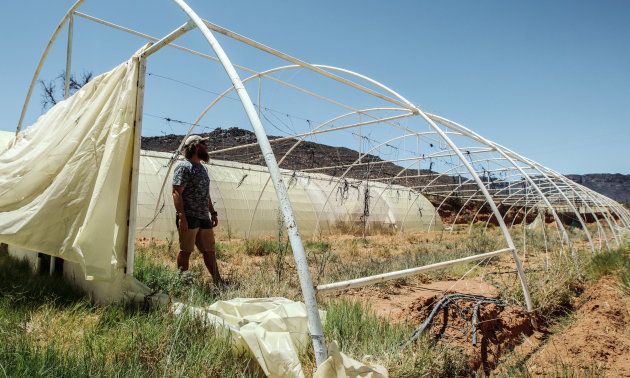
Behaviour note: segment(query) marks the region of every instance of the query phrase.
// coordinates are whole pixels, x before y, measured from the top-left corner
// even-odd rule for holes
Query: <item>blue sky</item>
[[[426,110],[457,121],[487,137],[563,173],[630,173],[630,82],[630,1],[532,1],[522,2],[490,1],[317,1],[212,1],[190,0],[190,4],[204,17],[266,44],[311,62],[345,67],[372,77],[388,85]],[[54,27],[72,1],[25,1],[0,4],[0,27],[4,51],[0,66],[0,130],[14,130],[25,93],[37,60]],[[123,61],[142,45],[143,41],[81,20],[76,20],[73,71],[79,73],[86,70],[101,73]],[[170,1],[104,1],[87,0],[82,11],[161,37],[186,19]],[[173,82],[153,76],[147,80],[152,90],[147,99],[146,111],[151,114],[192,121],[208,101],[203,91],[172,86]],[[149,72],[177,79],[213,91],[222,91],[228,83],[220,70],[205,75],[207,62],[192,61],[180,53],[165,50],[149,64]],[[221,38],[232,61],[260,69],[277,64]],[[247,126],[237,107],[226,105],[222,112],[204,122],[210,126]],[[42,78],[52,78],[64,69],[65,31],[51,54]],[[145,135],[152,135],[179,130],[161,119],[145,117]],[[295,116],[311,117],[311,108],[301,108],[286,100],[277,104]],[[209,50],[196,34],[184,36],[181,43],[203,51]],[[40,95],[36,91],[26,123],[32,123],[41,112]]]

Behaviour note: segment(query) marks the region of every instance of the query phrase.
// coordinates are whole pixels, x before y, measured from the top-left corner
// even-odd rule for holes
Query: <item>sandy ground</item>
[[[496,288],[477,279],[466,279],[458,281],[441,281],[418,285],[394,285],[385,289],[379,289],[370,287],[349,291],[344,294],[369,304],[370,308],[378,315],[399,322],[416,322],[418,317],[416,313],[440,298],[444,293],[459,293],[483,295],[496,298],[499,294]]]
[[[491,304],[483,304],[480,309],[476,345],[472,344],[471,322],[474,303],[460,300],[456,305],[449,306],[449,310],[438,314],[429,330],[428,335],[434,342],[447,343],[451,347],[459,350],[467,356],[470,362],[471,372],[479,370],[489,372],[497,365],[501,356],[522,342],[523,338],[534,334],[534,327],[528,315],[520,308],[498,306]],[[440,281],[418,285],[396,285],[386,288],[363,288],[344,294],[368,304],[377,315],[398,322],[404,322],[417,326],[425,320],[436,302],[446,294],[455,293],[480,295],[491,298],[497,298],[499,294],[496,288],[478,278],[454,281]]]
[[[604,375],[614,377],[630,377],[630,298],[621,293],[617,282],[611,278],[604,278],[593,286],[589,287],[577,301],[575,315],[566,328],[550,336],[546,342],[532,354],[527,363],[528,371],[534,375],[541,375],[558,374],[558,368],[567,367],[571,370],[576,370],[589,375]]]
[[[480,312],[476,346],[472,344],[470,323],[473,303],[462,302],[437,316],[430,330],[429,337],[436,342],[446,343],[469,357],[471,372],[501,375],[510,375],[509,366],[522,365],[531,376],[561,376],[577,374],[617,377],[630,377],[630,297],[621,294],[617,281],[612,278],[604,278],[586,290],[574,303],[574,312],[563,326],[553,326],[553,332],[541,326],[521,308],[496,306],[492,304],[482,305]],[[443,281],[414,285],[407,284],[357,289],[343,294],[370,305],[377,315],[394,321],[418,325],[425,320],[433,306],[446,293],[475,294],[495,298],[499,295],[497,289],[477,278],[457,281]]]

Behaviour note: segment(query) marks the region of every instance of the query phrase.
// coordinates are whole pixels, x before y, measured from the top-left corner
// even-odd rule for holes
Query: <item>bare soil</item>
[[[586,290],[576,302],[576,310],[573,318],[564,329],[550,336],[543,345],[532,353],[527,360],[527,370],[534,375],[546,375],[562,373],[562,369],[595,375],[617,376],[630,377],[630,299],[620,292],[617,281],[611,278],[604,278]]]
[[[527,373],[534,376],[551,376],[580,374],[618,377],[630,377],[630,298],[622,293],[615,278],[606,277],[586,289],[582,295],[574,300],[572,312],[562,324],[547,328],[541,325],[521,308],[491,304],[481,305],[476,345],[472,344],[471,320],[473,303],[462,301],[437,315],[426,337],[437,343],[448,343],[449,347],[456,348],[467,356],[471,372],[479,372],[496,375],[511,375],[509,367],[522,366]],[[417,285],[397,284],[385,287],[357,289],[343,294],[369,304],[377,315],[394,321],[417,325],[424,321],[437,301],[448,293],[475,294],[497,299],[499,293],[494,287],[476,278],[457,281],[442,281]]]
[[[532,335],[536,332],[533,321],[524,310],[514,307],[505,307],[492,304],[485,304],[480,307],[476,345],[472,344],[471,324],[474,302],[459,301],[454,305],[450,305],[448,311],[444,311],[437,315],[432,324],[427,335],[435,342],[448,343],[450,347],[458,349],[467,356],[471,371],[482,370],[488,374],[499,362],[500,357],[522,342],[524,338]],[[377,315],[399,322],[406,322],[417,326],[425,320],[433,307],[444,295],[454,293],[481,295],[490,298],[498,298],[499,294],[495,287],[478,279],[467,279],[456,281],[441,281],[419,285],[396,285],[385,290],[379,289],[363,289],[347,294],[370,305]]]

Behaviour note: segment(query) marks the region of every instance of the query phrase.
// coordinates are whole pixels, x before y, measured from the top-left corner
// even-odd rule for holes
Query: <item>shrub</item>
[[[465,243],[464,248],[466,248],[468,252],[479,253],[488,252],[496,250],[498,246],[497,240],[489,235],[485,232],[478,228],[474,228]]]

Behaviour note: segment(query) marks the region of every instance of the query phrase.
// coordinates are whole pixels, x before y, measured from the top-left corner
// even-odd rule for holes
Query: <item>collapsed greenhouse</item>
[[[193,122],[178,121],[180,137],[203,132],[205,119],[228,117],[243,127],[249,123],[255,138],[212,147],[209,166],[212,196],[222,219],[219,232],[226,238],[253,238],[286,232],[294,255],[318,365],[327,358],[324,338],[315,295],[381,282],[462,263],[484,263],[498,256],[509,256],[518,276],[526,309],[533,310],[523,264],[525,251],[516,247],[515,236],[534,228],[541,231],[546,249],[554,243],[568,256],[584,246],[592,253],[618,246],[630,231],[630,211],[617,202],[572,181],[557,172],[492,141],[455,122],[428,112],[378,81],[344,68],[308,63],[199,17],[183,0],[173,1],[185,16],[183,25],[160,38],[80,12],[80,0],[63,17],[44,51],[30,85],[16,133],[1,133],[0,178],[0,240],[11,251],[25,255],[32,251],[64,260],[64,276],[80,281],[104,301],[119,300],[126,290],[144,290],[133,282],[135,241],[140,238],[174,241],[176,233],[170,187],[173,167],[181,158],[178,146],[163,152],[140,149],[148,116],[145,100],[159,80],[179,73],[176,66],[169,73],[147,71],[148,64],[169,48],[180,60],[199,59],[214,80],[213,94],[204,93],[205,106]],[[379,274],[314,285],[308,268],[302,238],[317,238],[327,234],[365,235],[380,233],[400,235],[427,232],[466,236],[478,229],[497,229],[504,245],[450,260],[389,272],[385,266]],[[75,21],[84,21],[80,27],[108,27],[138,38],[137,51],[130,59],[92,80],[72,95],[69,90]],[[30,99],[51,46],[67,24],[68,32],[64,101],[55,105],[29,128],[22,130]],[[225,43],[265,56],[254,65],[269,65],[259,69],[233,64],[221,46]],[[200,32],[206,44],[204,52],[173,43],[192,31]],[[346,157],[318,156],[312,144],[311,158],[304,164],[304,146],[311,142],[331,147],[335,154],[346,153]],[[161,122],[172,125],[174,119],[163,115]],[[293,109],[279,117],[279,109]]]

